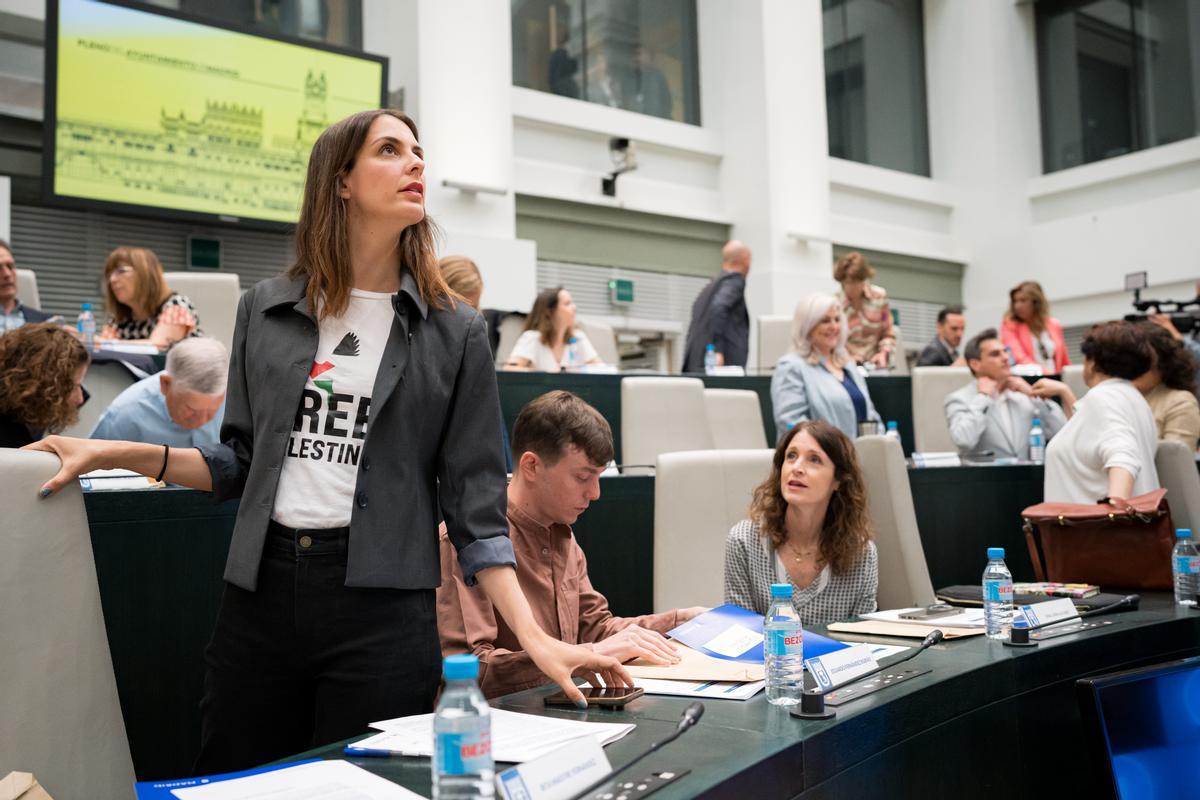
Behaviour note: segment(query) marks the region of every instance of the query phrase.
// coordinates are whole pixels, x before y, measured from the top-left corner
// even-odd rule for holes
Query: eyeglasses
[[[132,274],[135,268],[130,265],[123,265],[125,264],[116,266],[109,274],[110,279],[113,275],[118,275],[122,276]]]

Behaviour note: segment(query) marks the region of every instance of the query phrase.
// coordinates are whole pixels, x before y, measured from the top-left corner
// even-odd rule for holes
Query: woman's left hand
[[[601,679],[606,686],[634,686],[632,678],[616,659],[598,654],[588,648],[564,643],[541,632],[534,641],[525,645],[526,652],[541,671],[561,688],[566,695],[580,707],[586,707],[586,701],[572,679],[577,674],[585,678],[592,686],[599,686]]]
[[[889,351],[885,350],[879,350],[870,360],[876,367],[883,368],[887,368],[889,361]]]

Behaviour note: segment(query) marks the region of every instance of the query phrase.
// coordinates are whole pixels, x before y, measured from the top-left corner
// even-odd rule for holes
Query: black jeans
[[[366,732],[369,722],[431,711],[439,683],[441,655],[437,629],[435,591],[345,587],[348,529],[294,531],[271,523],[255,593],[226,583],[219,617],[206,654],[205,694],[201,703],[201,748],[194,770],[196,775],[241,770]]]

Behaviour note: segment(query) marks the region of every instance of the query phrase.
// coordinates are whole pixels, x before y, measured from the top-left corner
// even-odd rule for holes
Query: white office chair
[[[503,318],[499,326],[499,341],[497,347],[497,365],[503,365],[507,360],[517,340],[523,331],[526,320],[526,315],[518,313],[513,313]]]
[[[221,342],[227,348],[231,348],[236,319],[236,312],[241,293],[239,280],[237,274],[221,272],[206,273],[196,272],[164,272],[165,283],[172,290],[189,298],[196,309],[201,328],[205,334]]]
[[[135,777],[107,639],[88,524],[78,483],[73,482],[50,499],[40,500],[37,491],[59,468],[59,459],[51,454],[0,448],[0,503],[5,519],[0,544],[0,704],[0,774],[15,770],[32,772],[51,796],[58,798],[131,798]]]
[[[790,315],[766,315],[757,317],[758,367],[765,369],[772,369],[780,357],[791,350],[792,322],[794,318]]]
[[[906,375],[910,374],[907,355],[905,348],[902,328],[897,325],[893,325],[893,331],[895,338],[895,348],[893,354],[893,368],[890,374],[895,375]]]
[[[709,450],[714,448],[704,396],[704,384],[699,378],[668,377],[628,377],[621,380],[621,427],[622,459],[626,465],[653,465],[659,454],[687,450]],[[649,474],[650,467],[628,470],[629,474]]]
[[[912,396],[915,451],[922,452],[957,451],[951,436],[944,412],[944,400],[948,394],[968,384],[973,379],[968,367],[915,367],[912,372]]]
[[[30,269],[17,268],[16,272],[17,284],[17,297],[23,305],[41,310],[41,303],[36,274]]]
[[[591,320],[580,317],[577,320],[577,326],[587,337],[594,347],[599,358],[607,365],[620,366],[620,358],[616,340],[616,335],[612,326],[595,320]]]
[[[864,436],[855,440],[856,452],[867,490],[869,509],[875,529],[879,568],[878,607],[883,609],[928,605],[936,601],[920,536],[903,452],[899,442],[884,436]]]
[[[770,475],[773,449],[753,450],[717,450],[663,453],[656,462],[653,608],[659,610],[698,605],[715,606],[723,603],[724,546],[729,530],[747,516],[754,489]]]
[[[63,431],[63,435],[86,438],[94,427],[103,413],[120,393],[137,381],[125,366],[117,362],[91,363],[85,376],[84,385],[89,394],[89,400],[79,410],[79,418],[77,422]]]
[[[1200,474],[1197,470],[1195,453],[1183,442],[1159,440],[1155,460],[1160,486],[1167,489],[1167,498],[1173,523],[1178,528],[1189,527],[1195,536],[1200,536]]]
[[[769,446],[764,426],[761,406],[758,394],[750,390],[705,388],[704,395],[709,425],[715,449],[761,449]]]

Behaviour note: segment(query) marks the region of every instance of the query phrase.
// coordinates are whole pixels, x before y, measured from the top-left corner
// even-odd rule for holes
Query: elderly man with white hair
[[[771,395],[778,439],[801,420],[823,420],[835,426],[852,439],[856,437],[859,423],[870,421],[880,424],[881,419],[870,398],[866,383],[846,348],[848,329],[840,301],[831,294],[811,294],[801,299],[795,310],[792,328],[792,350],[781,357],[775,367],[771,384]]]
[[[191,447],[218,442],[223,415],[229,357],[226,349],[217,339],[194,337],[177,342],[168,353],[164,371],[141,380],[123,391],[102,415],[90,435],[94,439],[133,441],[177,447]]]

